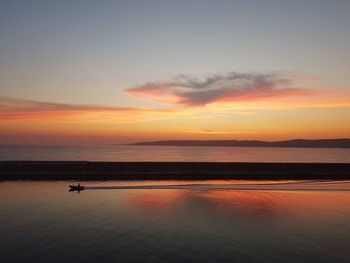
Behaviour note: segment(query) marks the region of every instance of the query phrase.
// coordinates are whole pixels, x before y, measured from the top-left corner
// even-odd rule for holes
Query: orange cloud
[[[115,117],[119,117],[132,115],[133,116],[148,113],[154,113],[171,112],[171,110],[163,109],[150,109],[126,107],[105,107],[99,106],[77,105],[58,103],[54,103],[42,102],[4,97],[0,97],[0,120],[39,119],[53,120],[54,119],[67,119],[75,117],[80,117],[84,116],[88,117],[104,115],[112,115]]]

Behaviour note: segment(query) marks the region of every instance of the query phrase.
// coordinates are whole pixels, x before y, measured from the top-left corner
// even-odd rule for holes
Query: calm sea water
[[[157,146],[130,146],[116,145],[113,146],[75,147],[49,146],[0,146],[0,160],[75,160],[98,161],[183,161],[206,162],[320,162],[341,162],[350,163],[350,149],[338,149],[334,148],[330,149],[310,148],[266,148],[244,147],[179,147]]]
[[[263,182],[225,181],[203,182],[199,186],[189,182],[167,181],[147,182],[92,182],[86,183],[90,188],[79,193],[67,192],[68,182],[28,182],[0,182],[0,262],[294,262],[350,262],[350,181],[332,182]],[[139,186],[139,189],[102,189],[113,186]],[[160,189],[170,185],[173,189]]]

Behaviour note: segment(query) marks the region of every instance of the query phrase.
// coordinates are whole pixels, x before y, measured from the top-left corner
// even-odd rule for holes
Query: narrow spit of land
[[[93,162],[71,161],[0,161],[0,180],[105,180],[170,180],[174,179],[178,180],[243,179],[262,180],[299,179],[331,179],[335,180],[346,179],[350,179],[350,163],[248,163],[200,162]]]

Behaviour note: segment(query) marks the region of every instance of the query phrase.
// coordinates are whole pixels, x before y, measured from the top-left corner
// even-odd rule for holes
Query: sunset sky
[[[28,1],[0,1],[0,144],[91,144],[124,143],[148,140],[181,139],[244,139],[279,140],[298,138],[350,138],[350,1],[308,0],[285,1],[281,0],[181,1]]]

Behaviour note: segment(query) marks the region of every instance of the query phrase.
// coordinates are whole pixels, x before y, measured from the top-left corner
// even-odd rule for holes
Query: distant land
[[[341,139],[317,139],[313,140],[307,139],[297,139],[281,141],[276,141],[272,142],[255,140],[170,140],[158,141],[138,142],[129,145],[150,146],[195,146],[228,147],[299,147],[304,148],[308,147],[313,148],[350,148],[350,139],[343,138]]]

